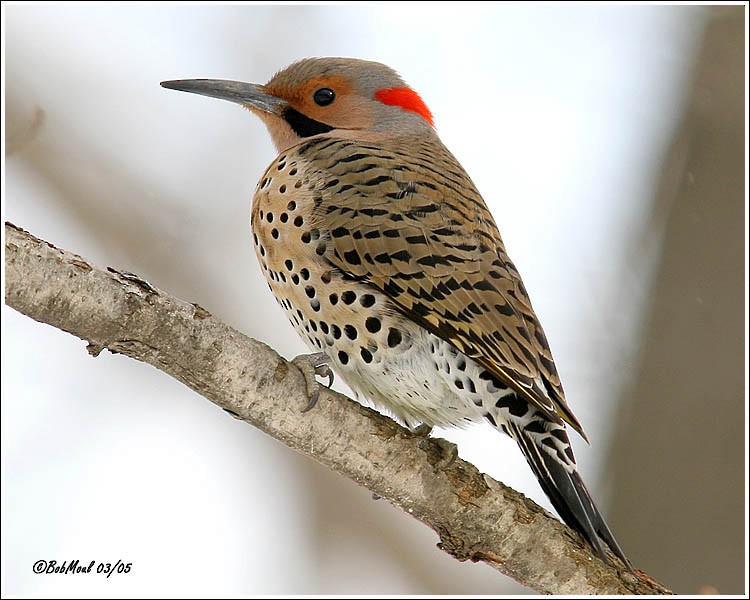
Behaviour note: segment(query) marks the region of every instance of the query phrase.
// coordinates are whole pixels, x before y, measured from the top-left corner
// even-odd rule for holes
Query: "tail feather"
[[[588,514],[594,516],[590,519],[596,533],[609,547],[612,551],[625,565],[629,571],[633,572],[633,567],[614,537],[606,522],[594,503],[587,489],[578,472],[574,471],[570,476],[578,496],[585,509]]]
[[[541,449],[532,436],[525,432],[517,425],[510,423],[508,428],[511,435],[518,443],[528,463],[538,479],[543,490],[564,522],[582,535],[605,562],[611,563],[602,544],[602,540],[632,573],[633,569],[593,501],[586,487],[577,471],[569,469],[545,450]]]

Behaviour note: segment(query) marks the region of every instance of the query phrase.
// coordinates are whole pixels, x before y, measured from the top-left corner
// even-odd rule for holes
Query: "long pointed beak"
[[[255,108],[265,112],[280,115],[288,103],[284,100],[267,92],[263,86],[255,84],[225,80],[203,79],[182,80],[163,81],[160,85],[165,88],[188,92],[225,100]]]

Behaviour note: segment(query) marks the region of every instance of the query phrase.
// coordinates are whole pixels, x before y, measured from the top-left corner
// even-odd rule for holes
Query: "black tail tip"
[[[587,540],[604,562],[616,568],[601,543],[603,540],[614,555],[631,573],[635,574],[633,567],[613,535],[606,522],[594,503],[586,487],[577,471],[569,475],[576,495],[583,509],[585,523],[578,523],[579,527],[575,527]]]

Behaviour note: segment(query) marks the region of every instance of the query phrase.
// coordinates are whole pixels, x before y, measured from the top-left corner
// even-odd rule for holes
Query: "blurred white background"
[[[606,516],[610,499],[622,492],[609,474],[611,435],[628,410],[619,404],[632,380],[663,239],[652,212],[664,162],[687,103],[707,13],[703,7],[592,5],[485,5],[262,6],[86,5],[3,5],[6,130],[4,217],[57,246],[79,253],[95,263],[137,273],[161,289],[202,306],[226,322],[291,357],[305,350],[266,287],[255,260],[249,233],[250,198],[257,180],[276,154],[260,121],[230,103],[161,89],[160,80],[205,77],[265,82],[278,70],[305,56],[354,56],[391,64],[423,97],[435,115],[439,135],[471,174],[495,216],[510,254],[522,274],[552,347],[571,404],[593,443],[573,442],[584,477]],[[92,360],[83,342],[3,307],[2,495],[2,595],[113,596],[364,593],[520,593],[528,591],[485,566],[459,563],[435,548],[436,534],[396,509],[228,415],[153,368],[105,352]],[[434,432],[458,443],[461,457],[550,508],[515,445],[487,426],[463,432]],[[131,574],[110,576],[34,576],[31,565],[39,559],[133,562]],[[634,563],[656,577],[666,576],[638,554],[638,541],[613,514],[609,523]],[[635,490],[634,495],[658,496],[662,489]]]

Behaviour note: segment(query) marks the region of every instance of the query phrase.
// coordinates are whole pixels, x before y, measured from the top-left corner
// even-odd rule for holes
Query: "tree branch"
[[[481,473],[460,458],[447,465],[443,442],[413,434],[389,419],[337,393],[324,390],[314,410],[301,414],[307,400],[304,378],[297,369],[264,344],[245,336],[217,319],[201,307],[170,296],[132,274],[96,268],[79,256],[59,249],[6,222],[6,303],[25,315],[68,332],[88,342],[88,351],[95,356],[104,348],[150,364],[268,434],[371,490],[432,528],[440,538],[439,547],[460,560],[481,561],[539,592],[561,594],[665,594],[672,593],[645,574],[620,573],[595,557],[577,535],[524,496]]]

